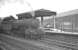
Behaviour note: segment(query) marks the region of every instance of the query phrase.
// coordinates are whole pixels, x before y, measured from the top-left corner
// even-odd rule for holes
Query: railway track
[[[50,45],[51,46],[55,45],[59,47],[66,48],[66,50],[68,49],[73,50],[78,50],[78,45],[76,44],[66,42],[58,40],[54,40],[49,38],[45,38],[41,40],[38,40],[38,42],[39,42]],[[6,41],[7,43],[7,40]],[[5,41],[4,40],[4,42],[5,42]],[[10,42],[11,44],[11,41]],[[13,45],[13,44],[12,43],[12,45]],[[19,46],[19,45],[18,44],[18,46]]]
[[[39,41],[45,43],[49,45],[54,45],[64,48],[75,50],[78,50],[78,45],[71,43],[63,42],[65,41],[54,40],[46,38],[42,40]]]
[[[51,45],[51,46],[47,45],[45,43],[40,42],[39,41],[37,42],[37,41],[33,41],[31,42],[31,41],[25,41],[23,40],[21,41],[21,39],[20,40],[8,36],[2,36],[2,38],[0,38],[0,44],[2,44],[1,46],[4,44],[5,45],[7,46],[6,48],[7,48],[7,50],[11,50],[12,49],[15,50],[15,49],[18,50],[18,49],[20,50],[24,50],[27,49],[27,48],[30,49],[31,48],[31,50],[34,50],[35,49],[35,50],[63,50],[63,48],[59,48],[59,47],[58,48],[53,45]],[[21,49],[18,48],[21,48]],[[2,43],[4,43],[2,44]],[[35,43],[34,43],[35,42]],[[4,47],[4,46],[3,47]]]

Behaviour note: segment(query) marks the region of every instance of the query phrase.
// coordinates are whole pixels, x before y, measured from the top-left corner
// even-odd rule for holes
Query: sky
[[[77,7],[78,3],[78,0],[0,0],[0,17],[4,17],[10,15],[12,15],[24,12],[31,11],[38,9],[42,9],[40,8],[46,9],[57,12],[58,14],[64,12],[76,9],[78,9],[78,5]]]
[[[37,8],[35,9],[39,8],[43,8],[47,9],[58,12],[59,13],[71,10],[76,9],[78,9],[78,5],[77,7],[78,3],[78,0],[31,0],[33,1],[29,0],[28,0],[31,4],[33,7],[33,8]]]

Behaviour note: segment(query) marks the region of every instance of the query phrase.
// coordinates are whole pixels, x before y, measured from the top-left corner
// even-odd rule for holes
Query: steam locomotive
[[[40,29],[39,28],[39,21],[36,19],[31,18],[29,19],[23,19],[19,20],[6,18],[7,19],[3,19],[0,24],[0,32],[5,34],[10,35],[21,37],[28,39],[42,39],[43,38],[45,33],[43,33],[45,32]]]

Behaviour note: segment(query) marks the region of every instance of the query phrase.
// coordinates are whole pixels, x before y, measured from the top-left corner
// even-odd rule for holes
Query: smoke
[[[3,18],[10,15],[14,15],[15,17],[15,14],[21,13],[29,11],[31,11],[31,7],[29,3],[28,4],[26,0],[0,0],[0,17],[4,17]]]
[[[26,0],[0,0],[0,7],[5,6],[6,4],[6,7],[8,3],[9,5],[12,4],[21,3],[19,4],[27,5],[28,4]]]

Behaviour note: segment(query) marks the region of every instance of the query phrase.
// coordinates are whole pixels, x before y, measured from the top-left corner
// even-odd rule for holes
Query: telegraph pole
[[[31,11],[32,18],[33,17],[35,17],[35,13],[30,3],[26,1],[21,0],[23,1],[21,2],[24,3],[25,5],[25,3],[30,7]]]

